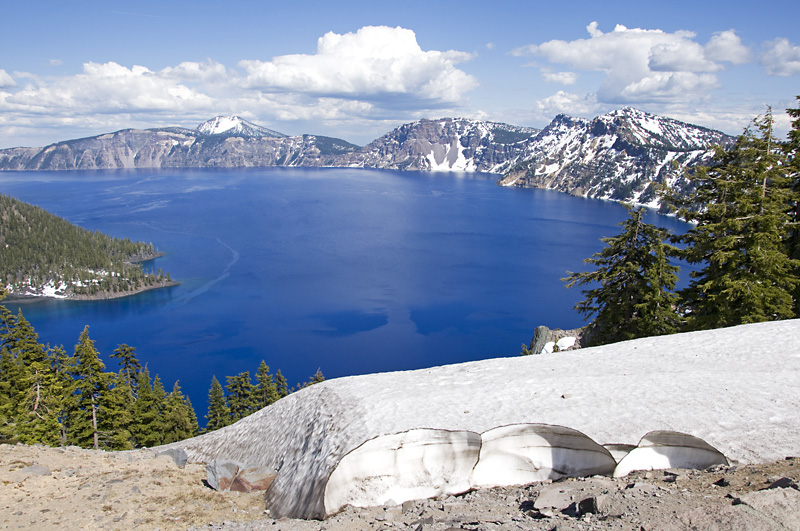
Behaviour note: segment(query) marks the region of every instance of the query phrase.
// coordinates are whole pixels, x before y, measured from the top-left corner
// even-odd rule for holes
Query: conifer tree
[[[263,359],[256,373],[256,393],[257,409],[265,407],[273,403],[279,399],[277,387],[269,368]]]
[[[798,108],[791,108],[786,110],[792,120],[787,142],[784,145],[784,154],[786,158],[788,206],[787,212],[788,218],[786,243],[788,256],[794,260],[800,260],[800,96],[797,97]],[[793,291],[795,317],[800,315],[800,282]],[[794,275],[800,277],[800,267],[795,267]]]
[[[137,374],[142,370],[142,366],[136,356],[136,349],[126,344],[122,344],[109,356],[118,360],[120,367],[120,373],[124,378],[134,398],[136,396]]]
[[[230,376],[226,377],[227,383],[226,388],[227,400],[231,421],[235,422],[257,411],[256,388],[252,383],[249,371],[245,371],[235,376]]]
[[[588,318],[595,316],[589,327],[588,343],[596,345],[643,337],[673,333],[678,330],[679,320],[675,310],[677,296],[672,292],[677,281],[678,266],[670,263],[669,256],[675,250],[664,241],[669,236],[666,230],[644,222],[644,208],[635,209],[628,206],[628,218],[621,223],[622,231],[619,235],[601,239],[606,245],[604,249],[584,261],[596,267],[594,271],[580,273],[568,272],[569,276],[563,279],[568,288],[578,285],[593,285],[597,287],[581,291],[586,298],[574,307]]]
[[[134,447],[152,447],[160,444],[163,428],[161,415],[151,380],[149,371],[146,366],[137,376],[138,395],[133,406],[133,417],[130,430],[132,435]]]
[[[212,381],[209,393],[207,421],[206,431],[213,431],[230,424],[230,412],[226,403],[224,391],[221,385],[214,375]]]
[[[163,418],[164,425],[163,436],[163,444],[180,441],[194,436],[197,431],[197,426],[196,417],[189,401],[182,392],[178,382],[176,380],[172,392],[166,397],[165,408]]]
[[[134,400],[132,391],[128,382],[127,375],[121,372],[110,376],[112,385],[107,394],[104,406],[104,414],[101,418],[100,428],[100,444],[103,449],[110,450],[129,450],[133,448],[133,437],[130,429],[133,424],[133,412]]]
[[[89,336],[89,327],[86,326],[80,336],[74,352],[75,364],[73,368],[73,375],[75,379],[76,399],[75,410],[71,412],[70,426],[72,430],[71,437],[77,445],[84,447],[90,446],[95,449],[99,449],[99,418],[101,414],[101,404],[108,387],[108,379],[104,371],[105,366],[99,358],[99,354]]]
[[[276,387],[279,398],[287,397],[289,393],[288,382],[282,374],[280,369],[278,369],[275,375],[275,379]]]
[[[698,167],[690,178],[695,187],[695,194],[691,201],[676,201],[679,215],[697,225],[678,240],[688,245],[682,255],[687,262],[702,265],[701,270],[691,272],[692,282],[682,293],[688,315],[688,328],[693,329],[709,329],[748,323],[789,318],[794,316],[793,290],[798,285],[797,262],[787,254],[785,242],[792,221],[788,212],[789,190],[785,172],[785,158],[773,136],[773,118],[769,113],[756,119],[728,152],[718,147],[712,166]]]

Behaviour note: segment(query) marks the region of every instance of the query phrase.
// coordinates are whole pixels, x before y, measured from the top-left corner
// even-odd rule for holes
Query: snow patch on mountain
[[[579,431],[598,443],[636,444],[645,434],[658,430],[680,432],[704,440],[734,463],[769,462],[800,453],[800,320],[788,320],[634,340],[609,345],[543,355],[495,359],[418,370],[347,377],[316,384],[291,395],[230,426],[171,446],[184,448],[192,461],[228,459],[279,471],[266,497],[273,516],[322,517],[326,514],[324,499],[328,480],[342,459],[366,442],[379,437],[422,429],[483,433],[501,426],[531,423],[566,427]],[[445,464],[434,464],[419,473],[425,478]],[[394,446],[378,444],[378,455],[386,460],[385,450]],[[366,470],[368,463],[357,459],[354,470]]]
[[[202,134],[211,135],[237,136],[247,138],[260,138],[264,137],[275,138],[285,137],[286,135],[252,123],[237,116],[219,116],[205,122],[197,126],[196,130]]]

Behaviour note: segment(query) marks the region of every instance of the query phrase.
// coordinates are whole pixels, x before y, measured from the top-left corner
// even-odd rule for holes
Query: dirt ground
[[[181,470],[168,456],[156,457],[151,450],[111,453],[69,447],[63,449],[38,446],[0,445],[0,529],[158,529],[162,530],[199,529],[298,531],[352,531],[393,529],[405,531],[500,530],[727,530],[800,530],[800,458],[789,458],[770,464],[720,467],[707,471],[678,470],[638,472],[619,479],[600,477],[547,482],[518,487],[487,489],[442,499],[407,502],[400,506],[359,509],[350,508],[323,521],[275,520],[265,510],[262,493],[218,493],[204,485],[205,466],[191,463]]]

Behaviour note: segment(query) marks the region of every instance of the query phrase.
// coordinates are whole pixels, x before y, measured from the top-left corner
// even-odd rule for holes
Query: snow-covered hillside
[[[252,123],[239,117],[235,116],[218,116],[199,125],[196,129],[200,133],[208,135],[215,135],[236,136],[246,138],[260,138],[265,137],[278,138],[288,136],[286,135]]]
[[[719,132],[654,115],[630,108],[625,108],[589,120],[559,115],[533,140],[530,150],[501,180],[502,185],[553,189],[581,196],[634,202],[656,207],[660,205],[656,190],[661,185],[685,190],[687,184],[684,174],[687,168],[708,163],[713,156],[712,145],[728,145],[733,139]]]
[[[495,428],[522,423],[540,423],[577,430],[595,442],[635,444],[652,430],[671,430],[698,437],[720,451],[733,463],[768,462],[800,453],[800,319],[643,339],[560,353],[482,361],[418,370],[341,378],[317,384],[289,396],[231,426],[172,446],[184,447],[192,460],[205,462],[218,457],[276,469],[278,475],[266,495],[273,516],[322,517],[330,509],[325,502],[328,481],[344,457],[370,440],[412,432],[412,446],[434,437],[442,449],[420,461],[411,472],[424,480],[431,469],[454,470],[464,451]],[[400,451],[405,445],[379,445],[378,457],[393,447]],[[513,477],[511,473],[492,470],[493,476]],[[367,470],[368,461],[359,460],[356,469]],[[554,431],[559,438],[570,434]]]

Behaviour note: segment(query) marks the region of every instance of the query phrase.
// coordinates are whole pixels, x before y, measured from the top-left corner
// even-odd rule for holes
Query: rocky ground
[[[435,531],[458,530],[710,530],[800,530],[800,458],[788,458],[771,464],[721,467],[706,471],[677,470],[640,472],[618,479],[600,477],[543,483],[520,487],[488,489],[442,499],[407,502],[399,506],[346,510],[322,522],[271,518],[264,510],[263,493],[219,493],[204,486],[205,466],[191,463],[181,470],[169,456],[156,457],[151,450],[110,453],[73,448],[60,449],[34,446],[0,445],[0,529],[195,529],[298,531],[353,531],[370,530]]]

